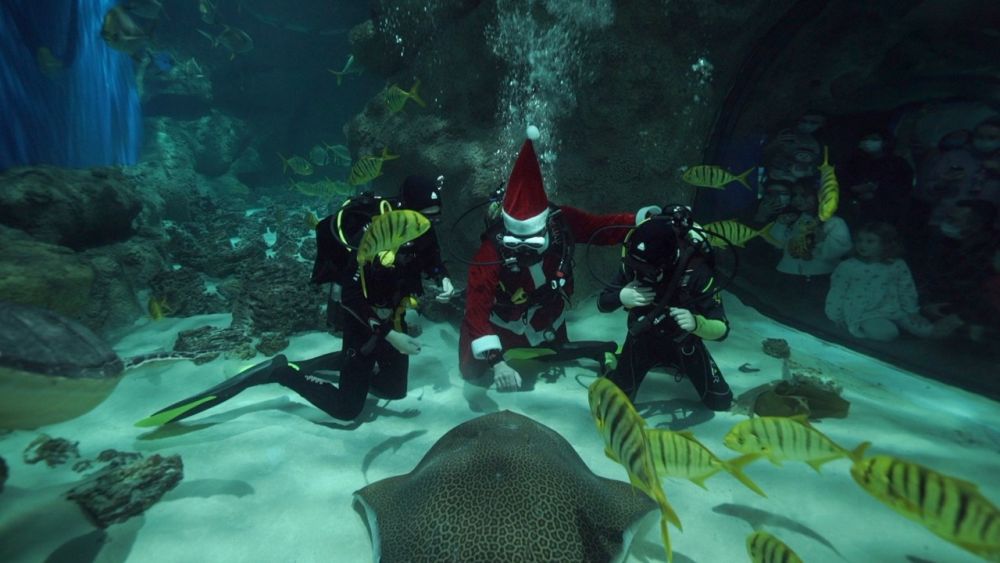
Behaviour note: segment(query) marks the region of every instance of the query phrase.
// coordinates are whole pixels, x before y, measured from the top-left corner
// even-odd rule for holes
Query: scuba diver
[[[443,177],[433,180],[424,176],[412,175],[406,178],[400,188],[399,195],[394,199],[386,199],[368,192],[363,192],[345,201],[337,213],[326,217],[316,225],[317,252],[311,279],[311,284],[331,283],[327,301],[327,325],[332,328],[334,333],[340,333],[344,324],[344,310],[340,305],[345,278],[352,275],[354,253],[372,217],[380,213],[381,202],[387,201],[397,209],[407,209],[419,212],[431,221],[432,228],[415,242],[422,272],[442,288],[435,298],[440,302],[448,302],[456,292],[442,258],[440,247],[434,226],[439,220],[442,212],[441,185]]]
[[[641,223],[629,234],[623,248],[622,264],[613,281],[600,295],[597,306],[601,312],[611,312],[622,306],[629,310],[628,333],[616,366],[605,375],[633,400],[648,371],[656,366],[669,366],[678,369],[677,381],[683,375],[691,381],[703,403],[713,411],[729,410],[732,400],[732,391],[702,340],[722,340],[728,335],[729,325],[715,280],[710,247],[701,236],[692,231],[693,222],[689,210],[682,206],[669,206],[664,212]]]
[[[460,332],[459,354],[460,370],[464,379],[479,380],[490,370],[499,390],[506,391],[521,388],[521,375],[504,360],[511,356],[512,348],[533,348],[517,355],[551,362],[591,357],[603,365],[606,356],[618,348],[614,342],[569,342],[563,311],[573,292],[573,250],[576,239],[598,245],[616,245],[624,241],[624,229],[596,232],[612,225],[635,225],[636,213],[593,215],[572,207],[550,205],[544,190],[541,173],[532,141],[538,138],[538,129],[531,126],[512,170],[497,218],[481,237],[482,243],[470,266],[467,289],[466,309]],[[639,211],[639,216],[644,217],[651,207]]]
[[[136,426],[157,426],[182,419],[215,406],[251,386],[270,383],[278,383],[295,391],[332,417],[342,420],[353,420],[361,413],[368,393],[384,399],[401,399],[407,394],[409,355],[420,354],[421,344],[408,334],[405,312],[417,306],[417,298],[422,292],[421,276],[425,266],[418,253],[421,247],[416,241],[430,229],[430,221],[420,213],[410,210],[393,210],[390,202],[382,200],[382,214],[375,217],[361,238],[352,275],[343,277],[342,306],[345,312],[342,350],[300,362],[289,362],[283,354],[255,366],[211,389],[173,404],[139,422]],[[335,384],[315,375],[318,371],[340,371],[339,383]]]

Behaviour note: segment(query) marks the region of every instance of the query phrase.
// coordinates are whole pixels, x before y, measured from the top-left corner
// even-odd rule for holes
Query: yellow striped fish
[[[648,429],[646,433],[655,470],[659,477],[674,477],[687,479],[705,489],[704,481],[721,471],[726,471],[757,494],[766,497],[764,492],[742,472],[742,467],[761,457],[760,454],[748,454],[727,462],[719,458],[698,441],[690,431],[674,432],[662,429]]]
[[[388,153],[388,149],[384,148],[380,156],[368,155],[360,158],[351,168],[348,179],[348,183],[353,186],[369,183],[382,174],[382,166],[384,161],[399,158],[399,155],[392,155]]]
[[[422,107],[426,107],[426,103],[419,97],[418,91],[420,84],[420,80],[417,80],[408,92],[404,90],[394,83],[386,92],[385,97],[385,101],[391,113],[396,113],[402,110],[406,104],[407,100],[411,99],[416,103]]]
[[[941,474],[927,467],[886,455],[879,455],[854,462],[850,473],[858,484],[872,496],[908,518],[920,523],[940,537],[987,560],[1000,561],[1000,510],[980,493],[976,485],[957,478]]]
[[[298,156],[293,156],[289,158],[284,157],[281,153],[277,153],[283,164],[283,173],[285,173],[289,167],[295,174],[307,176],[312,174],[314,170],[311,164],[305,158]]]
[[[363,293],[367,298],[367,291],[364,266],[372,262],[377,258],[383,267],[393,267],[396,253],[402,245],[419,237],[430,229],[430,221],[424,216],[418,212],[410,210],[391,210],[391,204],[383,199],[382,206],[382,213],[373,218],[371,223],[364,233],[358,249],[357,260],[360,270]]]
[[[668,502],[659,479],[656,475],[645,433],[645,423],[623,391],[607,378],[598,378],[589,388],[588,394],[591,413],[605,444],[605,452],[608,457],[622,465],[628,474],[631,484],[646,494],[658,504],[661,510],[660,529],[668,562],[672,562],[672,552],[666,521],[673,523],[678,529],[682,529],[680,520]]]
[[[769,533],[764,531],[758,531],[748,535],[746,543],[747,551],[751,559],[752,563],[802,563],[802,560],[786,545],[777,538]]]
[[[727,241],[734,246],[741,248],[750,240],[756,237],[763,232],[768,231],[773,223],[766,226],[759,230],[754,229],[748,226],[733,220],[725,220],[709,223],[703,226],[702,229],[710,234],[708,238],[710,246],[723,248],[728,246]]]
[[[756,167],[751,168],[739,175],[735,176],[719,166],[711,165],[698,165],[689,168],[683,173],[682,178],[684,181],[692,185],[715,189],[724,189],[726,185],[734,181],[742,183],[747,189],[752,191],[752,189],[745,179]]]
[[[841,447],[810,425],[805,414],[792,417],[757,417],[740,422],[733,427],[724,438],[724,444],[731,449],[744,453],[756,453],[764,455],[773,463],[780,466],[782,461],[804,461],[818,472],[823,464],[841,458],[860,459],[866,449],[870,446],[870,442],[864,442],[851,452]]]
[[[821,177],[821,187],[818,196],[818,215],[820,220],[824,222],[828,220],[836,213],[839,203],[839,185],[835,173],[835,167],[830,164],[828,158],[828,147],[824,147],[824,160],[819,169]]]
[[[314,212],[308,210],[304,217],[304,221],[306,225],[309,230],[316,230],[316,229],[320,222],[320,220]]]

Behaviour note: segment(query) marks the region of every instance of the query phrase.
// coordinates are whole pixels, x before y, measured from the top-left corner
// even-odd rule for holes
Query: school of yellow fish
[[[604,442],[606,455],[624,467],[632,485],[657,502],[661,511],[661,533],[668,562],[673,560],[666,524],[667,520],[681,529],[679,518],[667,501],[660,482],[663,477],[685,478],[705,489],[704,481],[724,470],[760,496],[767,496],[741,469],[759,458],[766,458],[779,467],[783,461],[802,461],[820,472],[822,464],[845,458],[852,462],[850,473],[856,483],[871,496],[910,519],[922,524],[939,537],[990,561],[1000,561],[1000,510],[980,493],[974,484],[942,474],[921,465],[886,455],[864,456],[871,443],[864,442],[850,450],[840,446],[809,423],[806,416],[784,417],[754,417],[738,423],[722,438],[725,446],[744,455],[727,461],[715,455],[688,431],[678,432],[649,428],[625,394],[607,378],[598,378],[589,388],[588,398],[592,417]],[[756,531],[746,539],[746,548],[752,563],[802,563],[798,555],[776,537],[764,531]]]
[[[676,432],[648,427],[626,395],[608,379],[598,378],[589,388],[588,397],[591,414],[604,443],[607,456],[624,467],[632,485],[655,501],[661,512],[660,532],[668,562],[673,560],[667,522],[682,530],[680,519],[668,501],[660,480],[665,477],[686,479],[703,488],[708,478],[725,471],[755,493],[766,498],[765,492],[743,473],[743,467],[763,457],[778,466],[785,461],[802,461],[819,472],[823,464],[845,458],[851,461],[850,475],[864,491],[906,517],[921,524],[939,537],[988,560],[1000,561],[1000,512],[973,484],[889,455],[863,457],[871,442],[864,442],[848,451],[808,423],[807,417],[756,417],[737,423],[723,438],[725,446],[744,455],[728,461],[720,458],[687,431]],[[384,267],[393,267],[395,250],[429,230],[430,222],[415,211],[383,209],[383,213],[375,217],[362,239],[357,256],[365,294],[364,266],[377,259]],[[364,155],[352,164],[346,182],[292,183],[292,188],[315,197],[349,196],[355,186],[369,183],[381,175],[383,162],[398,158],[384,148],[380,155]],[[778,538],[765,531],[755,531],[746,538],[746,549],[752,563],[801,563],[801,559]],[[703,228],[712,247],[742,246],[757,236],[766,236],[771,224],[757,230],[733,220],[705,224]],[[716,165],[699,165],[686,169],[681,178],[691,185],[720,190],[735,181],[752,190],[746,179],[754,167],[737,176]],[[818,219],[825,222],[837,211],[840,188],[826,148],[821,166]],[[409,99],[423,108],[427,105],[418,94],[419,80],[407,91],[394,84],[385,91],[384,100],[391,114],[403,110]],[[300,177],[313,174],[313,166],[307,159],[296,156],[287,159],[279,154],[285,171],[290,169]],[[347,147],[325,145],[334,163],[344,165],[351,163]],[[350,57],[341,71],[330,70],[340,84],[346,75],[357,72]],[[161,303],[150,300],[151,318],[162,317]],[[308,227],[314,229],[319,220],[311,213],[305,217]],[[226,32],[214,39],[215,44],[224,43]],[[227,45],[234,52],[241,50]]]

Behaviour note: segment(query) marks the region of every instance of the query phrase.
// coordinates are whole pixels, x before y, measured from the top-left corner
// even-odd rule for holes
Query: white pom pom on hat
[[[540,136],[540,132],[538,128],[532,124],[527,127],[526,134],[527,138],[533,141],[538,139]]]

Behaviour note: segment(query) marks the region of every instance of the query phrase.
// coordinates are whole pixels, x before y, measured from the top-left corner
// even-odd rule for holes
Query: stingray
[[[456,426],[439,439],[410,473],[378,481],[355,492],[355,507],[367,522],[376,562],[457,562],[476,561],[603,562],[617,560],[627,549],[634,533],[633,524],[657,507],[653,501],[624,482],[595,476],[567,441],[555,431],[527,417],[508,411],[488,414]]]
[[[85,325],[47,309],[0,301],[0,429],[30,429],[75,418],[95,408],[114,390],[125,371],[149,361],[172,359],[188,359],[198,356],[193,353],[158,353],[122,359]]]

